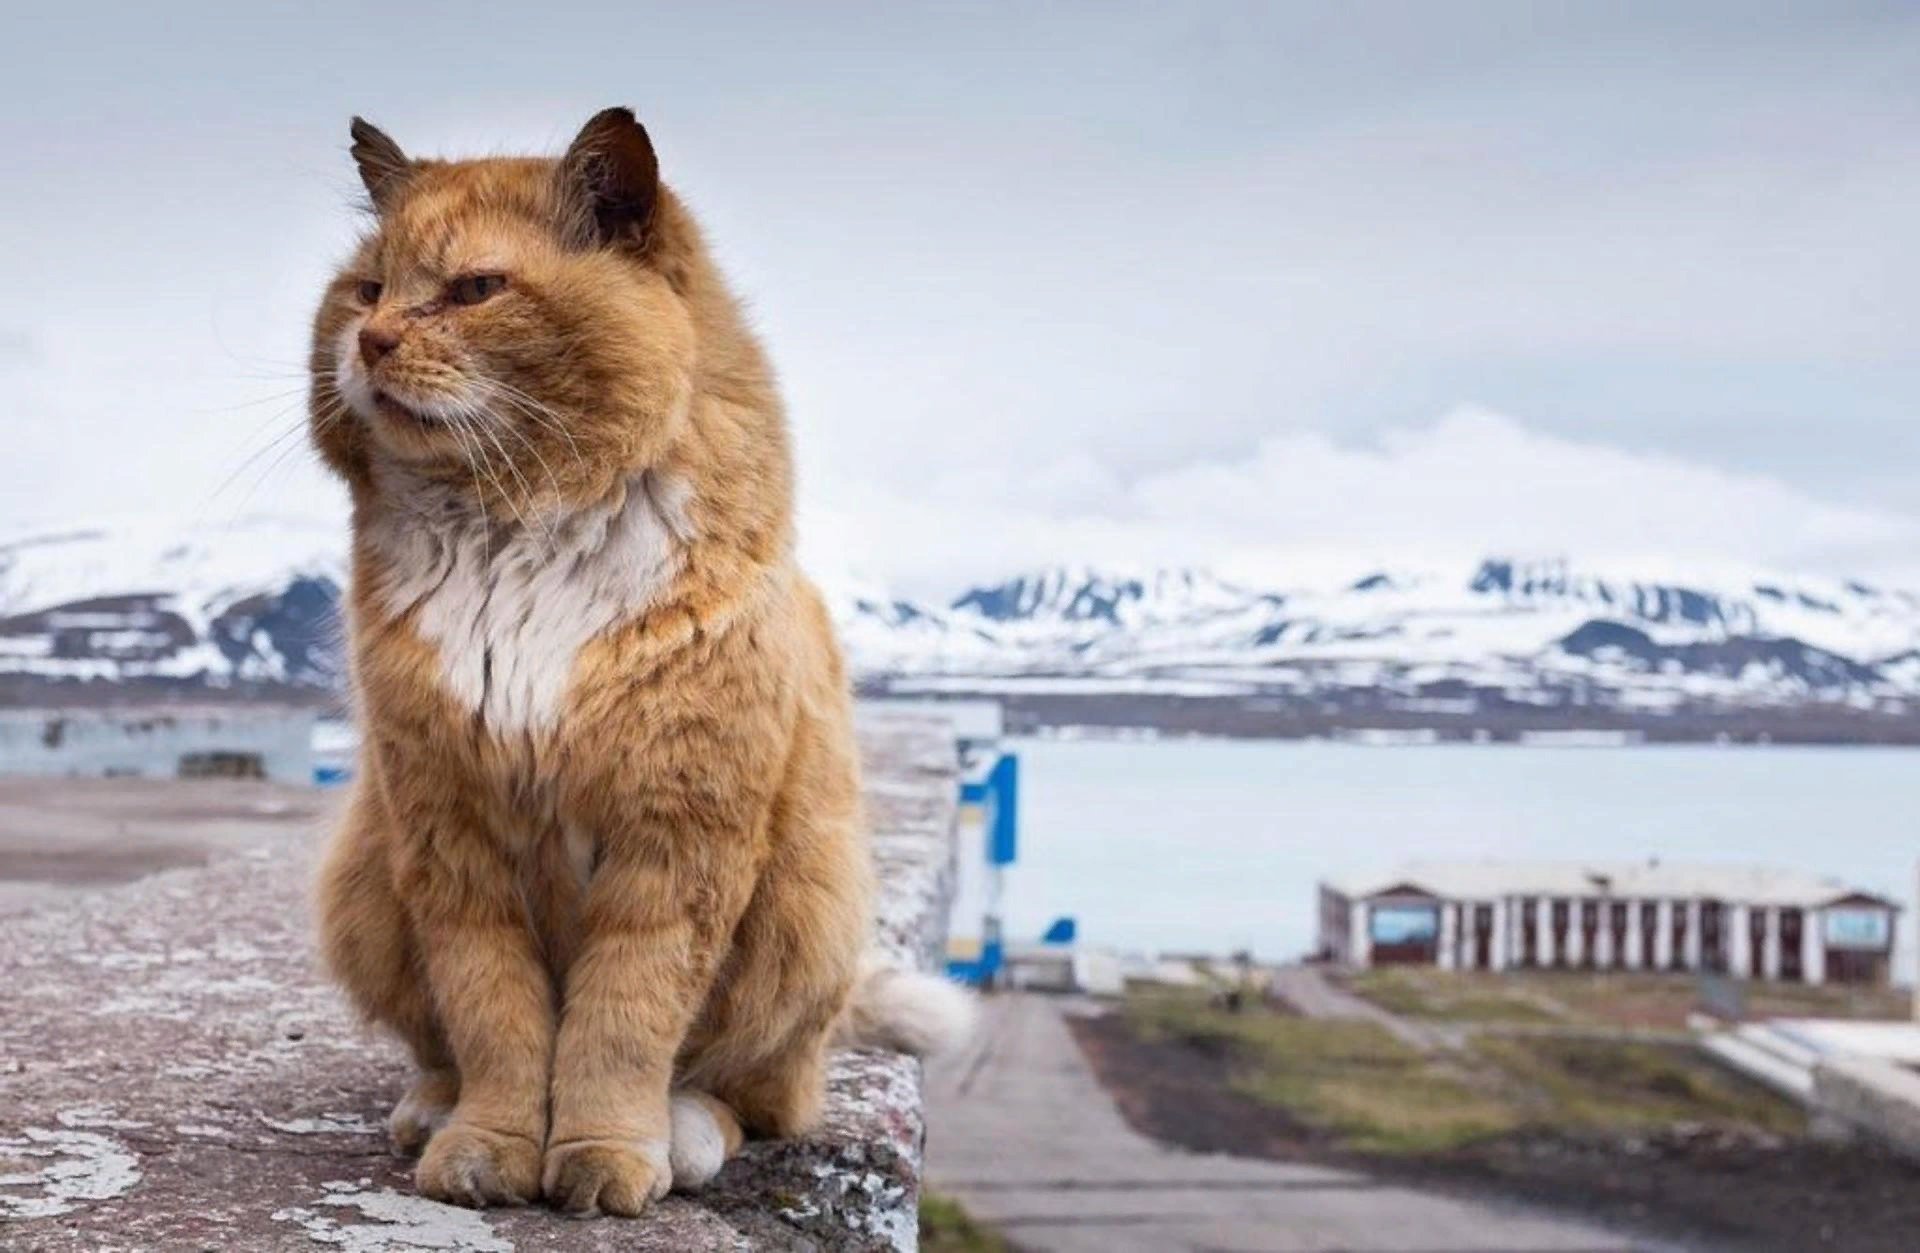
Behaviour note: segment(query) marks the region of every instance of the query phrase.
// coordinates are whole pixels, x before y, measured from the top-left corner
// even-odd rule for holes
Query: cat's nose
[[[358,336],[359,351],[366,365],[370,367],[398,346],[400,339],[399,335],[390,329],[368,325],[360,330]]]

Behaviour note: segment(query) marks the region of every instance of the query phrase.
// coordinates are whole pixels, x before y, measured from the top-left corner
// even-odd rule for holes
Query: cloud
[[[30,365],[37,362],[41,357],[33,337],[23,328],[0,325],[0,369]]]
[[[1310,432],[1274,436],[1240,458],[1203,459],[1128,479],[1113,473],[1087,454],[996,474],[968,473],[933,478],[911,490],[848,491],[808,512],[808,558],[829,570],[852,570],[927,592],[1049,561],[1203,565],[1248,577],[1284,579],[1308,562],[1420,564],[1500,553],[1687,567],[1707,563],[1900,578],[1920,573],[1920,519],[1823,501],[1769,477],[1741,474],[1665,454],[1634,451],[1547,434],[1482,408],[1460,408],[1428,425],[1395,427],[1371,442],[1347,442]]]
[[[1920,516],[1920,251],[1907,246],[1920,185],[1920,20],[1890,8],[1691,6],[1251,6],[1242,10],[1049,6],[1018,29],[976,14],[825,9],[749,21],[712,11],[595,13],[610,37],[582,44],[578,21],[438,15],[347,1],[383,22],[377,47],[336,6],[247,24],[129,6],[107,25],[86,5],[52,15],[0,50],[0,134],[26,196],[0,222],[13,280],[0,294],[0,361],[13,423],[0,469],[0,520],[132,510],[339,510],[337,491],[289,441],[314,292],[358,225],[341,121],[367,111],[420,152],[556,150],[589,112],[636,89],[676,187],[690,196],[770,343],[790,408],[820,552],[933,585],[1054,555],[1270,565],[1291,545],[1407,555],[1432,546],[1696,552],[1873,572],[1910,550],[1907,512]],[[1462,418],[1405,428],[1465,395],[1525,416],[1526,426]],[[119,229],[126,186],[141,187],[140,230]]]

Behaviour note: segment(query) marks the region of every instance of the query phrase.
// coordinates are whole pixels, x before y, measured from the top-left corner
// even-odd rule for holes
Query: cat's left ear
[[[413,163],[389,136],[356,115],[351,121],[350,132],[353,142],[350,151],[376,211],[383,212],[391,205],[414,170]]]
[[[579,218],[578,233],[587,237],[580,242],[645,244],[659,197],[658,163],[648,134],[629,108],[605,109],[588,122],[570,146],[559,167],[566,199]]]

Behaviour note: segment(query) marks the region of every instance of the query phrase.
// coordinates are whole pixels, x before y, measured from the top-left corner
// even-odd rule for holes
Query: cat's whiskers
[[[530,508],[539,513],[533,488],[498,437],[492,415],[470,399],[463,399],[460,403],[466,420],[474,431],[485,435],[499,453],[507,470],[519,484]],[[523,528],[531,531],[535,529],[501,483],[500,490]],[[543,527],[550,546],[555,536],[550,527]]]
[[[236,506],[236,512],[242,512],[262,486],[286,463],[287,459],[304,446],[302,441],[292,438],[303,432],[307,423],[303,420],[294,424],[267,446],[251,457],[215,490],[214,497],[223,491],[253,462],[277,445],[280,449],[267,464],[262,468]],[[340,411],[334,411],[327,417],[328,424],[342,416]]]
[[[557,501],[562,494],[560,483],[555,473],[536,443],[532,440],[509,418],[483,406],[487,417],[495,420],[496,425],[503,427],[531,452],[540,465]],[[497,396],[492,399],[506,399],[509,404],[513,403],[511,397]],[[549,538],[553,536],[549,526]]]
[[[477,411],[469,404],[463,404],[458,409],[449,410],[449,424],[472,437],[480,468],[485,474],[499,496],[508,506],[523,529],[531,531],[531,527],[502,480],[495,473],[480,438],[482,430],[471,418]],[[495,444],[507,461],[509,470],[517,472],[496,439]]]
[[[286,443],[306,431],[309,419],[303,415],[263,445],[241,459],[231,472],[208,494],[208,505],[232,486],[239,477],[269,454],[276,454],[242,500],[250,499],[262,481],[277,469],[292,449]],[[321,401],[320,415],[312,419],[315,430],[322,431],[344,416],[345,404],[330,381],[315,379],[311,388],[297,389],[304,395],[309,393]],[[275,412],[261,422],[247,438],[253,440],[300,403],[297,399],[280,405]],[[279,397],[270,397],[254,403],[269,403]]]
[[[486,507],[485,494],[480,482],[479,473],[473,454],[469,449],[464,426],[450,422],[449,429],[454,435],[473,480],[474,498],[482,516],[482,538],[483,566],[491,566],[491,550],[492,524]]]
[[[476,380],[485,389],[491,389],[499,398],[504,399],[519,412],[537,424],[560,435],[570,446],[576,465],[584,466],[585,458],[576,440],[562,418],[547,405],[517,388],[500,380],[487,378]]]

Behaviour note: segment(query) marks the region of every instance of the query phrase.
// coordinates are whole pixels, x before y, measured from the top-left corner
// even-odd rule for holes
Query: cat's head
[[[561,159],[412,160],[386,134],[355,118],[352,153],[371,201],[373,226],[329,285],[316,316],[311,357],[310,430],[325,461],[351,482],[371,483],[383,463],[511,504],[586,499],[664,455],[684,423],[692,387],[698,314],[689,301],[685,274],[700,245],[693,227],[660,180],[650,137],[629,110],[609,109],[592,118]]]

